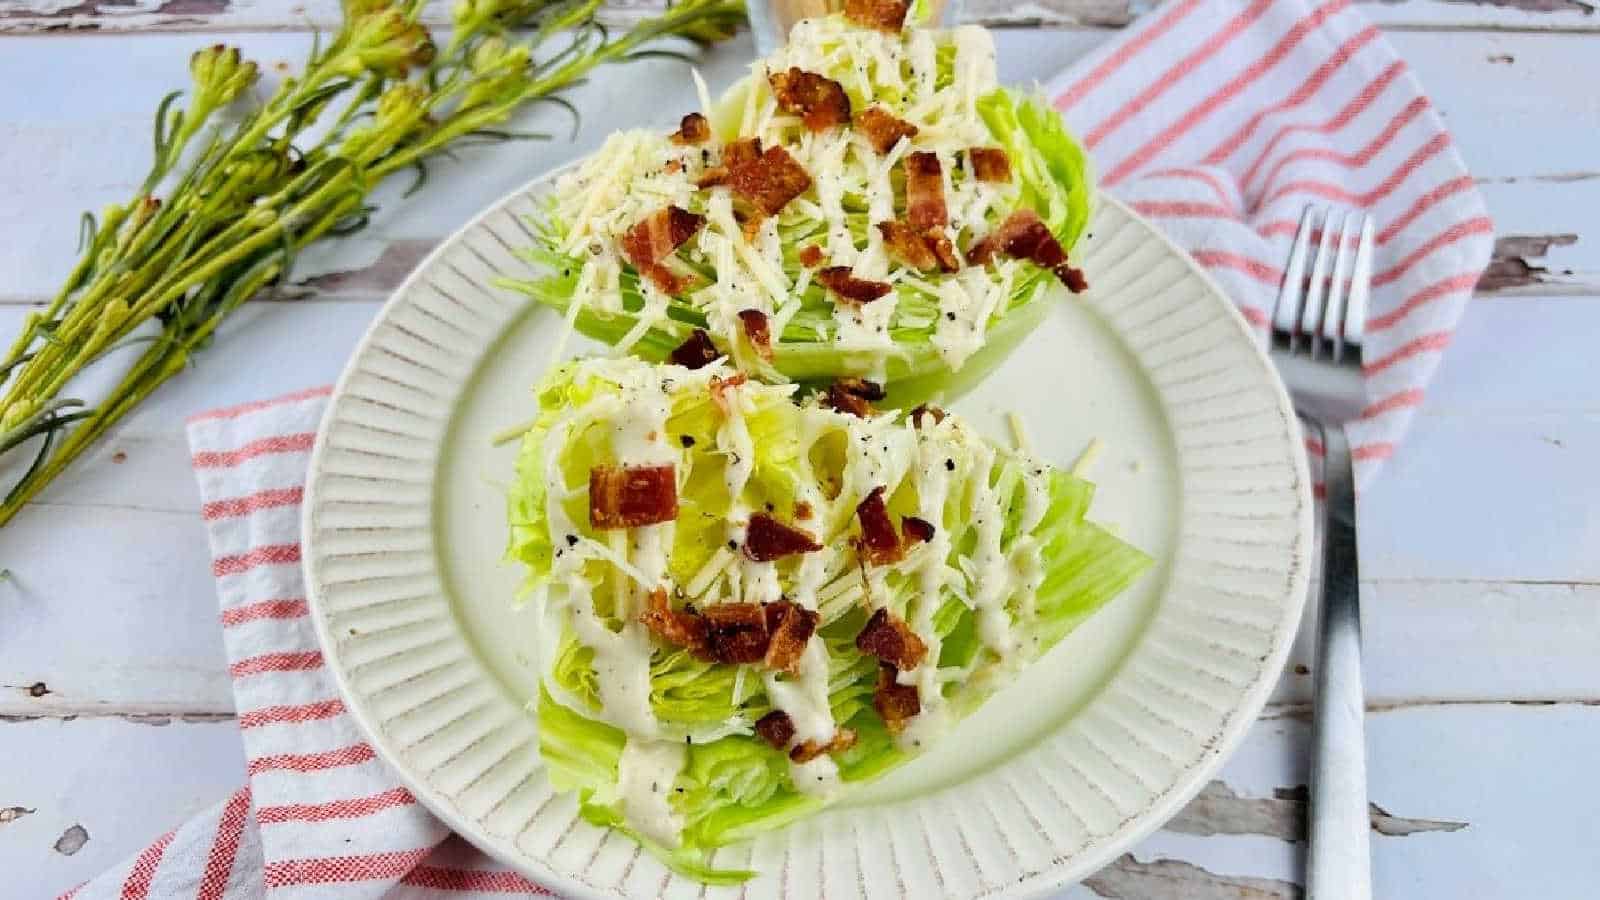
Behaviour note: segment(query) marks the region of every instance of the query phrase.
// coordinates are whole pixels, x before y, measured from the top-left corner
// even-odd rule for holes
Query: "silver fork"
[[[1371,900],[1371,883],[1355,508],[1351,455],[1342,425],[1358,417],[1366,401],[1361,372],[1361,346],[1369,296],[1373,251],[1373,226],[1369,217],[1358,211],[1343,212],[1312,206],[1303,212],[1272,318],[1272,358],[1288,387],[1307,434],[1318,439],[1324,450],[1325,495],[1321,555],[1322,597],[1315,663],[1315,692],[1306,886],[1308,900]],[[1307,264],[1315,235],[1320,229],[1308,275]]]

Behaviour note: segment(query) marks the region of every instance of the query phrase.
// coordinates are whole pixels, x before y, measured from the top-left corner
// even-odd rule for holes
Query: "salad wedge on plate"
[[[1150,562],[1147,556],[1085,518],[1094,489],[1088,481],[982,439],[960,417],[926,406],[907,413],[874,410],[870,386],[851,378],[801,401],[794,385],[765,385],[716,360],[694,368],[622,358],[564,363],[537,386],[538,417],[523,437],[509,503],[510,555],[528,568],[525,599],[539,623],[539,745],[556,787],[577,792],[586,819],[628,833],[680,872],[711,882],[739,880],[751,873],[712,869],[707,860],[714,849],[812,813],[914,755],[1139,576]]]
[[[939,30],[903,27],[903,3],[849,3],[845,14],[799,22],[787,43],[713,104],[701,85],[705,113],[686,115],[676,133],[629,131],[616,134],[557,183],[527,253],[544,274],[507,284],[562,312],[579,332],[644,359],[686,361],[715,351],[764,381],[824,381],[843,374],[868,377],[887,387],[889,404],[905,407],[935,396],[954,397],[973,385],[1037,325],[1052,300],[1086,285],[1068,257],[1092,212],[1092,183],[1085,154],[1044,101],[998,86],[992,37],[978,26]]]

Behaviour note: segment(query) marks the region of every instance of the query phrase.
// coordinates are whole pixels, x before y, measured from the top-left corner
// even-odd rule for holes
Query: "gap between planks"
[[[79,720],[120,719],[138,724],[165,725],[175,722],[206,723],[234,720],[238,715],[232,710],[179,710],[159,705],[145,707],[138,705],[59,704],[46,708],[31,706],[25,701],[0,701],[0,725],[40,721],[74,722]],[[1366,710],[1369,715],[1447,708],[1480,707],[1494,708],[1507,707],[1547,708],[1552,707],[1600,708],[1600,697],[1484,697],[1480,698],[1413,698],[1367,703]],[[1311,705],[1303,703],[1274,703],[1264,707],[1257,721],[1309,720]],[[13,691],[27,686],[7,685]]]
[[[253,17],[249,11],[234,12],[228,0],[205,0],[194,11],[168,10],[168,4],[149,11],[134,11],[113,0],[92,0],[74,7],[27,10],[21,2],[0,16],[0,36],[82,36],[191,33],[302,33],[331,30],[337,23],[337,12],[330,4],[312,3],[313,11],[300,6],[300,19],[289,21],[274,17]],[[1594,5],[1583,0],[1481,0],[1468,4],[1443,4],[1411,0],[1367,0],[1361,4],[1381,28],[1394,32],[1571,34],[1582,35],[1600,32]],[[969,0],[964,22],[996,28],[1034,28],[1067,31],[1115,31],[1127,26],[1154,5],[1148,0],[1042,0],[1019,4],[1001,0]],[[659,12],[664,3],[607,4],[598,17],[607,25],[628,26]],[[429,4],[422,21],[433,28],[449,27],[450,20],[442,4]]]

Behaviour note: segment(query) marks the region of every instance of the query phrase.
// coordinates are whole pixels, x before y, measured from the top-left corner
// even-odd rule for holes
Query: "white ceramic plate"
[[[516,447],[491,447],[490,435],[531,416],[531,386],[547,367],[562,329],[558,316],[492,284],[496,276],[530,271],[513,252],[531,239],[522,222],[549,179],[540,179],[490,209],[433,253],[394,295],[359,346],[333,397],[313,455],[304,530],[311,610],[328,664],[373,746],[418,798],[465,838],[558,892],[569,896],[944,897],[1033,895],[1078,880],[1107,863],[1180,809],[1214,773],[1263,705],[1287,653],[1306,593],[1311,528],[1309,482],[1288,399],[1234,308],[1189,258],[1119,203],[1106,199],[1078,251],[1092,290],[1059,305],[1001,368],[953,407],[1003,439],[1006,411],[1021,414],[1039,456],[1065,466],[1096,436],[1106,445],[1092,477],[1100,486],[1091,515],[1157,558],[1152,572],[1072,634],[927,754],[822,815],[718,853],[715,863],[761,873],[740,889],[711,889],[672,874],[630,840],[581,821],[573,797],[552,791],[538,754],[531,616],[510,609],[522,573],[505,563],[504,493]]]

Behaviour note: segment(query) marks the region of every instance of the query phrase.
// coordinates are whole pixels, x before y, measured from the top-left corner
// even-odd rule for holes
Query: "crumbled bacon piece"
[[[780,710],[775,710],[765,715],[755,723],[755,731],[764,740],[775,749],[786,750],[796,731],[792,718],[786,713]]]
[[[819,622],[819,613],[786,601],[780,601],[765,606],[770,636],[770,640],[764,659],[765,666],[770,669],[794,675],[798,675],[800,659]]]
[[[636,265],[642,266],[659,262],[667,257],[699,231],[704,224],[706,218],[678,207],[669,205],[653,213],[627,231],[621,241],[624,254]]]
[[[694,328],[687,339],[670,353],[669,359],[671,363],[691,369],[698,369],[710,364],[721,355],[711,340],[709,335],[704,329]]]
[[[648,466],[598,466],[591,469],[589,488],[589,514],[591,526],[596,529],[630,528],[670,521],[676,518],[678,510],[675,465],[668,464]]]
[[[855,278],[850,268],[845,266],[831,266],[819,270],[816,274],[816,281],[841,299],[853,304],[864,304],[883,297],[892,290],[892,284]]]
[[[818,74],[805,71],[797,67],[790,67],[787,71],[769,72],[768,80],[779,108],[788,113],[800,116],[806,128],[815,133],[850,122],[851,108],[849,99],[841,84]]]
[[[875,105],[867,108],[854,117],[853,126],[863,132],[874,149],[880,155],[889,153],[901,139],[913,137],[919,133],[919,129],[914,125],[893,115],[880,106]]]
[[[902,685],[898,683],[898,671],[894,665],[882,664],[873,697],[874,707],[890,731],[896,733],[903,729],[906,722],[921,712],[919,691],[915,685]]]
[[[621,239],[621,246],[624,256],[646,277],[667,293],[681,293],[689,281],[662,264],[676,249],[692,237],[704,224],[704,217],[675,206],[668,206],[655,212],[630,228]]]
[[[947,414],[941,408],[927,404],[922,404],[911,410],[910,419],[915,428],[923,428],[923,417],[927,417],[935,424],[942,423]]]
[[[749,159],[741,158],[728,165],[728,183],[736,194],[750,203],[764,216],[775,216],[789,202],[803,193],[812,185],[812,179],[803,167],[781,145],[764,149],[759,156]]]
[[[724,146],[721,159],[723,165],[731,167],[756,161],[764,154],[760,139],[756,137],[736,139]]]
[[[671,143],[679,145],[697,145],[708,141],[712,135],[708,119],[702,114],[695,111],[682,117],[679,129],[670,136]]]
[[[857,637],[855,643],[858,650],[871,655],[902,670],[909,670],[919,666],[927,652],[926,644],[910,628],[904,621],[884,607],[880,607],[873,614]]]
[[[646,610],[638,618],[649,631],[671,645],[687,648],[697,655],[703,655],[706,647],[707,627],[705,620],[691,609],[680,611],[672,610],[665,590],[658,588],[649,594]]]
[[[1055,237],[1036,213],[1028,209],[1021,209],[1014,212],[992,233],[973,246],[969,256],[977,264],[986,264],[995,252],[1002,252],[1011,257],[1028,260],[1043,268],[1054,269],[1066,263],[1065,252]]]
[[[871,380],[853,376],[847,376],[836,379],[835,384],[847,392],[873,402],[882,401],[886,396],[885,388],[877,382]]]
[[[740,320],[747,339],[760,357],[770,362],[773,356],[768,318],[762,311],[754,309],[745,309],[737,314]]]
[[[1089,288],[1083,271],[1076,267],[1064,263],[1053,268],[1054,273],[1073,294],[1082,293]]]
[[[858,25],[883,31],[898,32],[902,28],[910,7],[909,0],[846,0],[844,10],[846,19]]]
[[[996,238],[998,230],[973,242],[966,254],[968,261],[978,266],[986,266],[991,262],[997,249],[997,243]]]
[[[815,741],[805,741],[795,746],[790,752],[791,761],[804,764],[811,761],[824,753],[832,754],[842,752],[855,745],[858,736],[852,729],[840,728],[826,744]]]
[[[890,258],[908,267],[924,271],[939,269],[940,262],[931,245],[922,233],[901,221],[878,222],[877,227],[884,241],[884,246]]]
[[[824,252],[820,246],[814,244],[803,247],[798,253],[798,258],[801,264],[809,268],[815,267],[822,262],[824,256]]]
[[[935,526],[923,519],[913,516],[904,516],[902,520],[902,532],[907,542],[917,542],[926,543],[932,541],[935,533]]]
[[[826,391],[821,402],[824,406],[839,412],[863,418],[871,417],[876,411],[872,404],[885,398],[886,394],[882,385],[872,381],[856,377],[844,377],[835,380]]]
[[[808,502],[802,501],[797,501],[794,506],[794,517],[798,520],[804,521],[810,519],[814,512],[812,506]]]
[[[697,187],[704,188],[727,183],[732,169],[738,165],[759,159],[762,154],[760,138],[751,137],[733,141],[723,146],[718,164],[705,170],[697,182]]]
[[[765,657],[770,639],[764,610],[756,603],[720,603],[704,607],[700,612],[707,625],[706,645],[710,658],[719,663],[752,663],[760,661]]]
[[[907,220],[911,226],[919,231],[925,231],[948,223],[948,213],[944,193],[942,166],[937,156],[933,152],[920,151],[909,154],[905,160],[907,211]]]
[[[956,271],[962,266],[957,256],[954,244],[943,227],[935,227],[926,232],[925,237],[939,261],[941,270],[947,272]]]
[[[874,414],[875,410],[871,403],[865,399],[841,389],[838,384],[834,384],[829,387],[822,400],[823,405],[838,412],[862,418],[868,418]]]
[[[885,486],[878,486],[857,506],[857,517],[861,526],[861,537],[859,541],[858,552],[862,559],[869,564],[882,565],[898,561],[904,555],[900,539],[888,514],[884,498]]]
[[[920,231],[907,223],[899,221],[880,222],[877,226],[884,240],[885,247],[890,257],[903,265],[923,271],[935,270],[953,272],[960,268],[953,245],[943,228],[937,227]]]
[[[974,176],[979,182],[1004,183],[1012,180],[1009,158],[1005,150],[994,147],[973,147],[968,150],[968,157],[972,166]]]
[[[817,551],[823,548],[810,533],[785,524],[764,513],[753,514],[748,523],[743,551],[749,559],[759,562],[767,562],[787,556]]]
[[[657,289],[666,294],[675,296],[685,294],[696,284],[696,279],[692,276],[684,275],[673,271],[663,264],[656,264],[640,271]]]
[[[730,409],[730,400],[728,393],[730,389],[734,389],[746,382],[745,373],[739,372],[725,379],[719,376],[711,376],[709,387],[713,402],[722,413],[727,414]]]

